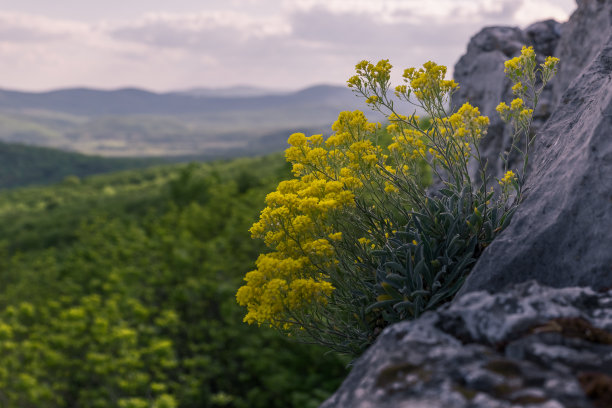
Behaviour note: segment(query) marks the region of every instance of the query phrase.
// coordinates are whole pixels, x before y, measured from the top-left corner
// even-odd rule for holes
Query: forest
[[[0,199],[0,407],[119,407],[123,408],[218,407],[316,407],[337,388],[347,372],[347,359],[319,347],[298,343],[265,326],[243,324],[244,309],[236,304],[235,295],[245,273],[252,269],[264,243],[252,240],[248,231],[264,205],[264,196],[281,180],[290,176],[290,169],[279,153],[263,157],[200,163],[165,165],[81,178],[72,176],[55,185],[2,190]]]

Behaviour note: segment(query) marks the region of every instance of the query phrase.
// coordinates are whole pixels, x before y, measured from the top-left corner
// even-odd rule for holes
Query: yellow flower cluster
[[[472,106],[468,103],[464,103],[459,110],[448,118],[448,122],[454,131],[454,136],[459,139],[466,139],[469,137],[472,142],[477,142],[484,135],[489,124],[489,118],[485,116],[481,116],[478,108]]]
[[[438,133],[437,137],[433,137],[432,145],[429,149],[430,154],[439,162],[441,162],[445,167],[449,167],[456,163],[460,163],[469,157],[471,152],[471,146],[477,144],[480,140],[486,134],[489,123],[489,118],[481,115],[478,108],[465,103],[457,112],[446,118],[439,118],[434,121]]]
[[[366,103],[374,105],[381,102],[381,97],[383,97],[390,80],[390,74],[392,67],[388,60],[381,60],[375,65],[365,59],[356,65],[356,69],[357,75],[353,76],[347,81],[348,87],[354,88],[363,94],[367,92],[371,94],[366,98]],[[378,84],[383,84],[383,94],[376,94],[376,90],[378,89]]]
[[[380,124],[370,123],[362,112],[342,112],[332,127],[334,133],[326,139],[321,135],[307,136],[301,133],[291,134],[285,156],[292,165],[293,179],[279,183],[277,189],[266,197],[266,207],[250,230],[253,237],[262,239],[272,251],[257,258],[256,269],[246,274],[245,283],[236,294],[238,304],[248,307],[244,322],[265,324],[289,331],[295,335],[351,353],[376,336],[369,328],[378,330],[394,318],[397,306],[377,305],[376,301],[397,300],[402,296],[391,295],[392,279],[380,281],[380,254],[392,248],[400,230],[407,234],[420,222],[416,213],[437,222],[437,206],[446,204],[426,193],[434,175],[448,186],[447,195],[468,192],[475,211],[465,223],[478,239],[490,240],[501,227],[487,231],[481,228],[485,219],[494,221],[489,210],[496,191],[488,191],[486,172],[481,170],[481,185],[470,175],[470,159],[474,158],[482,165],[478,144],[486,134],[490,120],[467,102],[456,113],[448,112],[449,97],[458,86],[453,80],[446,80],[446,67],[428,61],[421,69],[410,68],[403,71],[404,84],[395,87],[395,95],[425,111],[429,119],[421,121],[414,115],[405,116],[398,114],[389,93],[391,65],[387,59],[374,64],[364,60],[356,65],[356,75],[348,79],[348,85],[376,110],[386,115],[390,123],[385,133],[379,132]],[[495,207],[505,212],[509,199],[520,199],[530,144],[529,129],[534,106],[538,99],[537,72],[542,76],[542,89],[556,69],[557,59],[550,56],[536,71],[534,48],[524,46],[520,56],[505,63],[505,70],[512,81],[515,98],[509,105],[502,102],[497,108],[503,119],[516,119],[515,135],[526,134],[525,152],[517,147],[517,137],[513,137],[512,148],[524,155],[523,173],[508,171],[499,182],[502,192]],[[419,232],[411,241],[416,250],[435,237]],[[462,210],[455,216],[454,206],[444,214],[463,218]],[[434,273],[441,266],[432,262]]]
[[[513,183],[516,179],[516,175],[512,170],[508,170],[505,174],[503,178],[499,180],[499,184],[502,186],[508,186]]]
[[[559,62],[559,58],[558,58],[550,56],[546,57],[544,64],[541,66],[544,68],[552,69],[556,68],[556,67]]]
[[[375,65],[366,60],[363,60],[356,65],[356,70],[357,74],[348,80],[348,87],[358,87],[362,83],[360,79],[362,77],[369,77],[375,80],[384,82],[389,80],[392,67],[388,59],[381,60]]]
[[[423,64],[423,68],[417,69],[413,68],[409,68],[404,71],[403,77],[405,82],[409,83],[415,95],[420,101],[424,101],[428,99],[435,98],[456,89],[459,85],[453,80],[444,80],[447,69],[444,65],[438,65],[431,61]],[[403,87],[396,87],[396,93],[405,93],[407,88]]]
[[[517,83],[513,85],[512,90],[513,94],[518,95],[525,94],[523,93],[527,92],[527,88],[526,85],[521,82],[517,82]]]
[[[532,70],[535,65],[535,53],[532,46],[528,47],[523,46],[521,51],[521,55],[506,61],[504,64],[505,72],[511,79],[522,76],[525,71]]]
[[[312,302],[326,303],[333,290],[332,284],[323,280],[318,281],[310,277],[300,277],[302,273],[310,270],[312,266],[308,258],[283,258],[281,254],[279,252],[260,255],[256,263],[257,269],[248,273],[245,278],[246,284],[237,291],[237,303],[248,307],[248,311],[243,320],[250,324],[268,322],[272,325],[287,328],[287,322],[281,317],[289,310],[297,310]]]
[[[514,98],[509,107],[505,102],[501,102],[496,108],[497,111],[500,115],[503,120],[507,121],[511,118],[516,118],[520,122],[528,122],[531,118],[533,113],[533,109],[530,109],[525,106],[525,102],[520,98]]]
[[[512,110],[520,110],[522,109],[524,105],[524,101],[523,100],[519,98],[515,98],[511,103],[510,108]]]
[[[557,66],[560,60],[556,57],[548,56],[543,64],[540,64],[540,68],[542,73],[542,79],[543,83],[547,82],[556,74],[557,70]]]
[[[373,95],[369,97],[365,100],[366,104],[375,104],[379,99],[377,95]]]
[[[300,133],[292,134],[288,141],[290,145],[285,154],[292,167],[295,178],[279,183],[277,189],[266,197],[266,207],[250,231],[253,237],[262,239],[274,252],[261,255],[256,262],[257,269],[247,274],[245,278],[246,284],[237,291],[237,302],[249,309],[243,321],[250,323],[267,323],[276,327],[288,329],[297,324],[293,316],[318,305],[325,305],[334,290],[327,272],[337,264],[334,245],[343,239],[342,231],[337,231],[334,222],[336,213],[355,207],[355,193],[360,190],[375,166],[387,159],[381,148],[373,144],[369,138],[381,125],[368,122],[364,114],[359,111],[341,113],[332,127],[335,133],[326,140],[319,134],[308,137]]]
[[[384,161],[391,167],[390,173],[401,179],[406,180],[415,175],[415,165],[433,159],[434,164],[439,164],[447,170],[456,175],[465,171],[465,161],[470,157],[472,148],[486,133],[489,122],[487,116],[481,116],[477,108],[467,104],[450,117],[446,116],[444,105],[449,95],[459,86],[452,80],[445,80],[447,68],[430,61],[421,68],[409,68],[404,71],[403,77],[406,84],[395,87],[396,96],[412,102],[410,97],[413,92],[418,104],[431,116],[433,124],[428,130],[421,129],[416,116],[407,117],[395,113],[391,104],[388,118],[391,123],[386,130],[392,137],[392,143],[388,146],[390,159]],[[381,107],[389,103],[386,99],[391,66],[387,60],[381,60],[375,65],[367,61],[360,62],[356,67],[357,74],[349,80],[349,86],[357,88],[356,91],[366,98],[366,102]],[[400,188],[388,179],[384,184],[384,191],[388,193],[399,192]]]
[[[393,155],[395,163],[402,163],[405,165],[414,164],[416,159],[417,160],[425,157],[427,147],[423,139],[423,135],[419,132],[413,129],[408,129],[392,124],[387,127],[387,132],[392,135],[392,143],[388,146],[389,152]],[[390,171],[395,171],[394,167],[390,167]]]
[[[387,131],[393,136],[386,155],[381,147],[372,142],[380,125],[369,122],[362,112],[342,112],[332,127],[334,133],[326,140],[320,135],[306,136],[301,133],[291,135],[288,141],[290,145],[285,154],[292,167],[295,178],[279,183],[277,189],[266,197],[266,207],[250,230],[253,237],[262,239],[273,252],[259,256],[256,269],[245,276],[245,284],[237,293],[237,302],[249,309],[243,321],[250,323],[266,323],[279,328],[292,329],[300,326],[300,316],[307,316],[315,309],[326,306],[335,288],[330,280],[331,272],[340,265],[338,249],[343,245],[345,232],[336,220],[359,210],[373,221],[362,231],[365,237],[354,229],[351,236],[362,252],[350,261],[357,263],[362,255],[378,247],[395,232],[397,223],[389,211],[385,217],[379,217],[376,206],[363,207],[368,198],[381,192],[385,193],[383,200],[396,196],[398,201],[403,184],[416,177],[419,161],[427,160],[427,152],[451,166],[453,161],[465,160],[470,151],[470,143],[476,143],[486,132],[488,118],[480,115],[478,108],[465,104],[453,115],[438,120],[438,132],[426,132],[407,125],[418,122],[418,118],[392,114]],[[444,71],[426,63],[426,68],[440,76],[444,76]],[[356,207],[356,198],[362,199],[361,210]]]
[[[545,83],[549,81],[556,72],[559,59],[551,56],[546,57],[545,61],[536,70],[536,56],[533,47],[526,47],[524,46],[521,51],[521,55],[505,62],[505,72],[509,78],[514,84],[512,88],[513,94],[521,98],[528,96],[530,88],[535,88],[536,82],[536,72],[540,72],[542,82]]]

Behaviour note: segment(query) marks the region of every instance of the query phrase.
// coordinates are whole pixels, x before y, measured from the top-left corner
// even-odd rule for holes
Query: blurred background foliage
[[[248,229],[257,218],[266,194],[282,179],[289,177],[289,169],[280,154],[260,158],[152,167],[84,178],[69,176],[57,185],[4,190],[0,196],[0,407],[156,407],[315,407],[338,387],[346,373],[347,360],[313,346],[296,343],[271,330],[242,324],[243,310],[235,303],[235,292],[264,245],[250,239]]]

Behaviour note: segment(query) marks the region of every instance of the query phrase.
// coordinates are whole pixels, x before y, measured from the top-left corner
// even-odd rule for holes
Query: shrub
[[[385,59],[375,64],[363,60],[356,66],[357,74],[347,82],[372,108],[385,114],[389,123],[383,131],[381,124],[370,123],[362,112],[342,112],[332,127],[333,133],[327,140],[320,135],[307,136],[299,133],[290,136],[286,157],[292,165],[294,178],[280,183],[266,198],[267,206],[251,229],[252,237],[263,239],[272,252],[260,255],[255,270],[246,274],[245,283],[237,293],[237,303],[248,307],[245,322],[271,325],[297,338],[322,344],[341,352],[357,355],[391,322],[415,317],[452,299],[481,252],[509,222],[520,200],[529,150],[533,140],[529,133],[532,112],[540,92],[556,70],[556,59],[549,59],[537,69],[532,48],[524,48],[521,55],[507,63],[506,69],[511,79],[519,85],[513,88],[519,97],[508,107],[501,106],[502,117],[517,123],[513,147],[524,156],[523,171],[508,170],[499,182],[501,191],[497,194],[482,162],[478,144],[486,133],[489,120],[467,102],[455,112],[447,108],[451,95],[459,86],[453,81],[444,79],[447,68],[428,61],[421,69],[409,68],[403,73],[405,84],[396,87],[393,100],[390,82],[391,65]],[[396,111],[397,99],[413,104],[425,112],[429,120],[427,126],[414,114],[406,116]],[[468,170],[469,160],[476,160],[481,170],[475,179]],[[522,133],[527,140],[525,149],[518,149],[518,139]],[[541,86],[536,89],[536,71],[540,73]],[[433,186],[428,188],[430,173],[434,176]],[[392,141],[387,147],[383,142],[389,135]]]

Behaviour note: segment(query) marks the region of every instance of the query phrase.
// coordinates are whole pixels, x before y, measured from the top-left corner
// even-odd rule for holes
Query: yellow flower
[[[289,137],[288,142],[290,145],[295,146],[302,146],[306,144],[306,138],[304,134],[302,133],[294,133]]]
[[[507,72],[514,70],[518,70],[519,68],[519,64],[521,60],[520,57],[516,57],[512,59],[505,61],[504,65],[506,74]]]
[[[439,65],[431,61],[427,61],[421,69],[409,68],[404,71],[403,77],[405,81],[409,83],[415,95],[418,99],[423,100],[432,97],[439,93],[446,94],[456,89],[458,85],[452,80],[444,80],[447,70],[445,66]]]
[[[520,120],[527,120],[531,118],[533,111],[532,109],[522,109],[520,113],[519,112]]]
[[[347,81],[348,87],[357,87],[357,88],[361,86],[361,80],[359,76],[360,75],[354,75]]]
[[[400,97],[401,95],[405,95],[408,93],[408,89],[406,85],[399,85],[395,87],[395,93],[397,97]]]
[[[497,113],[498,111],[501,115],[502,114],[508,111],[509,109],[508,105],[504,102],[502,102],[496,107]]]
[[[535,53],[533,48],[534,47],[530,46],[529,47],[523,46],[521,52],[521,57],[526,58],[530,58],[535,57]]]
[[[384,191],[388,193],[398,193],[399,191],[399,189],[394,185],[388,182],[385,183]]]
[[[520,82],[518,82],[512,87],[512,91],[514,94],[518,94],[526,91],[526,87]]]
[[[559,58],[558,58],[550,56],[548,57],[547,57],[543,65],[544,68],[551,69],[551,70],[555,68],[559,61]]]
[[[522,109],[524,105],[524,101],[520,98],[516,98],[511,102],[510,109],[514,111],[520,110]]]
[[[342,232],[335,232],[337,233],[330,234],[329,237],[332,241],[340,241],[342,238]]]
[[[321,134],[317,134],[306,138],[308,143],[311,145],[315,146],[319,146],[323,144],[323,137]]]
[[[506,186],[511,184],[516,180],[516,176],[514,172],[511,170],[510,170],[506,172],[504,176],[500,181],[499,179],[499,184],[502,186]]]
[[[368,104],[373,104],[377,102],[378,102],[379,98],[377,97],[379,96],[373,95],[368,98],[367,98],[365,102]]]

